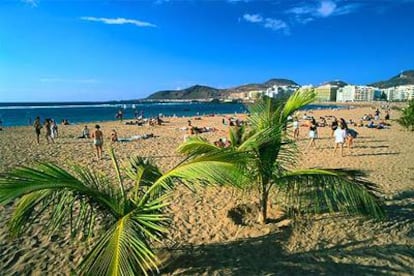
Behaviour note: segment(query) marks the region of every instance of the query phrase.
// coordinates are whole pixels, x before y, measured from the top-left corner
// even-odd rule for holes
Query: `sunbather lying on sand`
[[[117,142],[129,142],[142,139],[146,139],[155,137],[153,133],[149,133],[151,134],[137,135],[135,135],[130,137],[122,138],[118,138]]]

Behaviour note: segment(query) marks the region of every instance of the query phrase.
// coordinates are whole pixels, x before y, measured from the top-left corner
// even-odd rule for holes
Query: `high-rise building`
[[[316,96],[316,100],[322,102],[332,101],[336,101],[337,96],[338,86],[329,84],[328,84],[317,87],[315,90]]]
[[[384,89],[383,90],[387,97],[387,100],[392,101],[404,101],[414,99],[414,85],[400,85],[402,86],[397,86]]]
[[[366,86],[362,86],[348,85],[341,88],[339,89],[337,95],[337,101],[340,102],[345,102],[364,101],[373,101],[374,99],[374,95],[376,90],[374,87]]]

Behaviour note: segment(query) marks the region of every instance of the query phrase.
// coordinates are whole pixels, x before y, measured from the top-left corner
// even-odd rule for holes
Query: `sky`
[[[179,1],[167,0],[142,1],[131,0],[0,0],[0,102],[65,101],[94,101],[142,99],[159,90],[182,89],[197,84],[206,85],[218,88],[227,88],[249,83],[260,83],[272,78],[285,78],[293,80],[302,85],[312,84],[317,85],[327,81],[340,79],[353,84],[366,84],[389,78],[404,70],[414,69],[414,0],[309,0],[305,1],[275,0],[264,1],[242,0]]]

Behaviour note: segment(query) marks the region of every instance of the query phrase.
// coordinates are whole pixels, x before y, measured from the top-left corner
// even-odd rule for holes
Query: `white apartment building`
[[[263,95],[265,95],[269,97],[274,98],[278,96],[279,94],[290,93],[296,91],[298,87],[294,86],[282,86],[274,85],[271,87],[267,88]]]
[[[337,94],[336,101],[339,102],[350,102],[354,101],[355,90],[355,86],[349,85],[343,87],[338,89]]]
[[[365,101],[373,101],[374,99],[375,90],[377,90],[373,87],[367,86],[348,85],[338,89],[337,94],[336,101],[339,102],[346,102]]]
[[[384,89],[383,90],[383,91],[386,95],[388,100],[391,101],[404,101],[414,99],[414,85],[402,85],[400,86],[392,87]]]

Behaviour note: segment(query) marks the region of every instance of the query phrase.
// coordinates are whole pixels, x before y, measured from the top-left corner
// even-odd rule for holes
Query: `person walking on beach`
[[[38,144],[40,144],[40,137],[42,125],[41,126],[40,118],[41,117],[37,116],[33,124],[33,126],[35,130],[37,141]]]
[[[293,123],[292,122],[293,128],[293,137],[294,139],[298,139],[299,137],[299,122],[297,117],[295,117]]]
[[[55,139],[58,137],[58,127],[55,120],[53,119],[51,119],[51,136],[54,140]]]
[[[46,119],[44,124],[45,126],[46,135],[45,136],[48,143],[49,145],[50,141],[53,143],[54,143],[54,140],[52,136],[52,126],[51,119]]]
[[[343,151],[343,146],[345,142],[345,140],[347,136],[346,131],[343,124],[340,124],[338,128],[334,131],[335,145],[333,154],[335,155],[336,151],[338,147],[339,146],[341,150],[341,156],[344,156]]]
[[[116,118],[120,120],[121,123],[123,120],[123,110],[121,109],[120,108],[116,115]]]
[[[310,123],[309,130],[309,136],[310,140],[308,145],[306,149],[307,150],[312,146],[314,146],[316,150],[317,149],[316,142],[315,144],[315,140],[318,136],[317,135],[317,128],[316,119],[315,121],[314,117]]]
[[[338,122],[336,117],[334,117],[334,119],[331,124],[331,130],[332,128],[331,137],[335,136],[334,135],[335,130],[338,128]]]
[[[380,112],[378,108],[377,108],[375,112],[375,117],[374,118],[377,122],[379,120],[380,116]]]
[[[94,139],[93,143],[94,143],[96,149],[97,157],[99,160],[102,156],[103,136],[103,134],[101,130],[99,125],[97,125],[96,124],[95,129],[92,133],[92,138]]]

